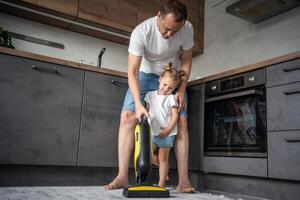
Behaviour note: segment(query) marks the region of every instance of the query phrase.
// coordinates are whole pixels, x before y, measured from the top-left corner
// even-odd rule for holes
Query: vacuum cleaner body
[[[152,145],[150,127],[148,123],[147,118],[143,116],[141,122],[136,126],[135,133],[135,142],[134,161],[134,165],[136,181],[137,185],[124,188],[123,193],[124,197],[137,198],[166,198],[170,197],[169,191],[167,189],[157,186],[153,186],[149,180],[149,176],[151,172],[152,167]]]

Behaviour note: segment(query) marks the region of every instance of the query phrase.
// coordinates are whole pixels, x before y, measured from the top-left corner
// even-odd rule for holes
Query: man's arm
[[[136,56],[130,53],[129,52],[128,63],[128,79],[129,87],[131,91],[134,98],[135,104],[135,113],[138,120],[140,121],[142,113],[143,114],[145,114],[148,118],[149,116],[149,115],[147,111],[143,105],[142,105],[140,97],[140,93],[139,76],[139,70],[141,63],[142,57],[140,56]]]
[[[191,70],[192,62],[192,49],[188,49],[190,50],[185,50],[182,52],[181,59],[181,69],[185,71],[186,75],[186,79],[182,81],[180,85],[176,94],[177,94],[178,102],[178,107],[179,105],[178,111],[180,112],[184,110],[185,110],[186,104],[184,96],[186,89],[187,84]]]

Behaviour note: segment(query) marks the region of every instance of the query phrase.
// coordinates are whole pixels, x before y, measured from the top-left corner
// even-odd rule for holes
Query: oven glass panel
[[[205,130],[205,151],[208,152],[266,152],[266,110],[265,97],[262,95],[255,94],[247,96],[238,97],[206,103]]]
[[[255,145],[257,143],[256,116],[256,101],[253,97],[248,99],[243,99],[228,101],[221,103],[216,104],[214,108],[215,123],[214,124],[214,136],[213,145],[216,146],[244,146],[242,147]]]

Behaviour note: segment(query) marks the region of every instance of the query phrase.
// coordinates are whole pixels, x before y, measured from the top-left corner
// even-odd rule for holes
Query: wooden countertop
[[[102,73],[123,77],[127,77],[127,73],[109,69],[101,67],[101,68],[94,66],[87,65],[61,59],[40,55],[19,50],[0,47],[0,53],[18,56],[36,60],[57,64],[71,67],[81,69]],[[253,70],[258,69],[271,65],[295,59],[300,58],[300,51],[295,52],[287,54],[262,61],[253,64],[247,65],[230,70],[225,71],[220,73],[205,77],[195,80],[189,82],[187,86],[190,86],[207,82],[226,77],[239,74],[245,72]]]
[[[243,66],[238,68],[226,71],[199,79],[191,81],[188,84],[188,86],[190,86],[215,80],[217,79],[224,78],[229,76],[236,75],[241,73],[258,69],[275,64],[279,63],[284,62],[295,59],[300,58],[300,51],[298,51],[296,52],[287,54],[262,61],[252,64]]]
[[[83,64],[78,63],[61,59],[57,58],[50,57],[32,53],[27,52],[19,50],[0,47],[0,53],[17,56],[32,59],[47,62],[71,67],[95,72],[113,75],[117,76],[126,77],[127,79],[127,73],[109,69],[101,67],[101,68],[94,66]]]

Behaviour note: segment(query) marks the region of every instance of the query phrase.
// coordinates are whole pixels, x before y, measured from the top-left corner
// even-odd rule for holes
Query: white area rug
[[[96,187],[91,187],[4,187],[0,188],[0,200],[55,200],[99,200],[122,199],[129,199],[123,196],[123,189],[109,191],[100,186]],[[215,195],[207,193],[202,193],[198,192],[193,194],[185,194],[176,192],[176,190],[172,189],[170,191],[170,198],[158,198],[161,199],[173,199],[180,200],[178,199],[193,200],[233,200],[223,195]],[[242,200],[239,197],[238,200]],[[151,199],[150,197],[146,199]]]

